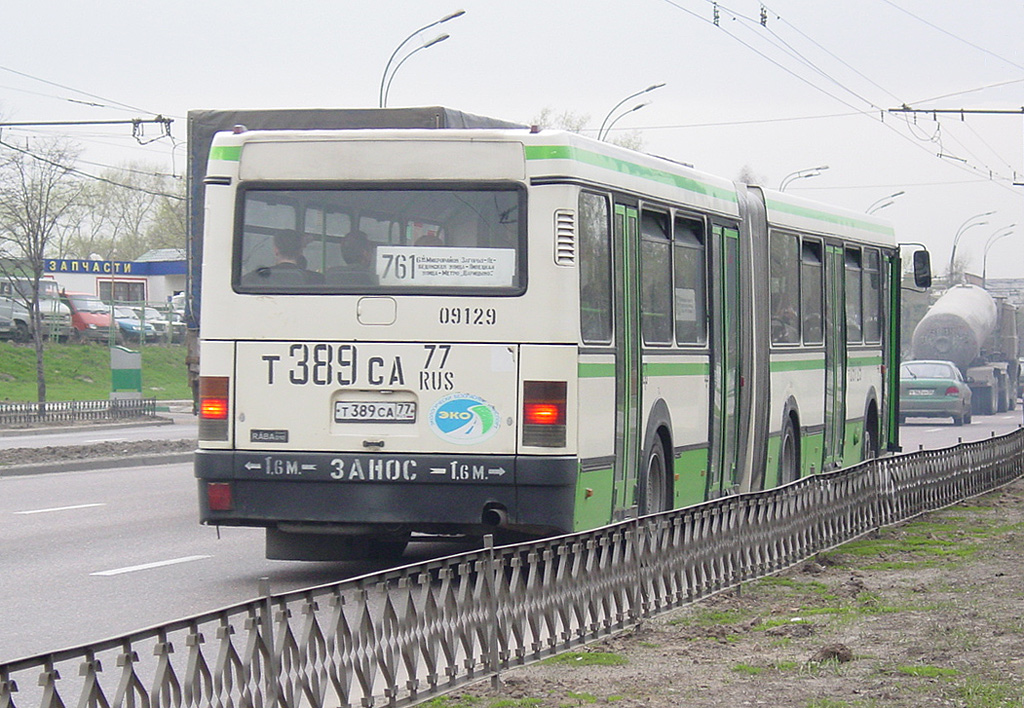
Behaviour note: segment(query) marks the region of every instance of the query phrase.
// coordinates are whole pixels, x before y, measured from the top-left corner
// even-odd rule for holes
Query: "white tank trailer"
[[[973,411],[978,414],[987,414],[1014,409],[1016,401],[1019,375],[1016,307],[1001,298],[995,298],[984,289],[973,285],[956,285],[948,290],[933,304],[914,330],[911,347],[912,359],[951,361],[960,369],[972,391]]]

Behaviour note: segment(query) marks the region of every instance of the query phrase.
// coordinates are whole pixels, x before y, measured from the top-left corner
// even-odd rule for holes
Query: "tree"
[[[83,205],[87,206],[86,217],[81,220],[77,233],[68,243],[68,256],[86,258],[96,254],[110,260],[133,260],[152,248],[184,247],[185,241],[183,186],[168,176],[157,173],[154,169],[138,163],[134,163],[104,172],[96,182],[89,184],[83,195]]]
[[[80,151],[77,146],[62,138],[50,138],[22,146],[0,141],[0,252],[7,257],[0,269],[4,276],[27,280],[27,286],[22,294],[30,314],[32,340],[36,356],[37,378],[37,399],[40,404],[46,401],[46,387],[43,360],[44,341],[42,316],[40,306],[40,283],[43,279],[44,262],[56,245],[62,242],[74,227],[73,218],[77,216],[75,208],[83,190],[83,183],[74,171],[74,163]]]
[[[530,122],[542,128],[554,128],[576,133],[583,133],[587,128],[590,118],[588,114],[581,114],[571,111],[567,111],[557,114],[550,107],[546,107]],[[642,151],[643,147],[642,134],[638,131],[631,131],[626,133],[618,133],[606,141],[618,146],[637,151]]]

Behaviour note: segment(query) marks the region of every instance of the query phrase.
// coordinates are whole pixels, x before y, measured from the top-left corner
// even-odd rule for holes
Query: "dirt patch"
[[[119,458],[129,456],[155,455],[167,453],[190,452],[196,449],[196,440],[141,440],[139,441],[107,442],[73,446],[49,446],[34,448],[18,448],[0,449],[0,469],[7,466],[98,458]]]
[[[780,706],[806,708],[960,706],[971,708],[1024,706],[1024,482],[1019,480],[1004,489],[853,542],[784,572],[648,621],[632,631],[591,646],[580,652],[503,674],[497,694],[485,682],[429,703],[437,708],[561,708],[590,705],[657,708],[688,706]]]

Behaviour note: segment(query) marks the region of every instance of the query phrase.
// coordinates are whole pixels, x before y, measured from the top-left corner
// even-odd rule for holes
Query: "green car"
[[[958,368],[953,363],[946,361],[935,361],[917,360],[902,363],[900,367],[900,401],[899,416],[901,425],[905,423],[908,417],[952,417],[954,426],[971,422],[971,391]]]

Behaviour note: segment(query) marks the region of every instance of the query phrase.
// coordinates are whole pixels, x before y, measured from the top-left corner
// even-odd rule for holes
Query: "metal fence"
[[[6,427],[47,423],[60,423],[105,420],[119,420],[144,417],[152,417],[156,415],[156,398],[142,399],[101,400],[85,401],[57,401],[37,403],[21,402],[0,402],[0,427]]]
[[[775,490],[732,497],[582,533],[526,544],[481,550],[300,591],[274,595],[98,643],[0,664],[0,708],[35,705],[44,708],[180,707],[261,708],[312,706],[405,706],[632,627],[646,618],[781,569],[878,528],[1001,486],[1024,474],[1024,430],[1003,437],[868,462],[856,467],[810,477]]]

